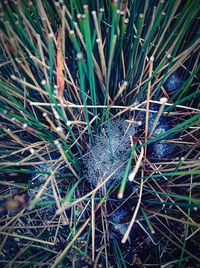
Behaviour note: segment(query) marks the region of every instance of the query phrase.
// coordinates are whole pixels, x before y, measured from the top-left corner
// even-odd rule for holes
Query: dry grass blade
[[[57,43],[57,53],[56,57],[57,61],[56,71],[57,77],[57,83],[59,96],[62,100],[63,99],[64,91],[64,84],[65,86],[64,77],[64,65],[63,50],[62,45],[63,47],[62,36],[62,28],[60,28],[58,32]]]

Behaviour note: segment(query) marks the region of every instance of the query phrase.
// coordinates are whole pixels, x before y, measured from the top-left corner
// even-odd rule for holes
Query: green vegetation
[[[169,0],[147,0],[143,1],[129,0],[82,0],[61,1],[47,0],[12,0],[0,2],[0,170],[1,212],[0,225],[0,267],[176,267],[197,267],[200,262],[200,247],[199,236],[200,220],[197,211],[199,209],[200,137],[199,72],[200,68],[199,59],[200,37],[199,25],[200,9],[198,0],[179,1]]]

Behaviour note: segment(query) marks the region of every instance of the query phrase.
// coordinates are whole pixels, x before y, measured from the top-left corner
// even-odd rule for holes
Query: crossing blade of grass
[[[118,194],[118,198],[120,199],[124,197],[123,196],[125,190],[127,179],[129,175],[130,167],[131,169],[131,164],[133,160],[134,153],[135,151],[136,146],[135,144],[131,150],[131,154],[128,160],[128,163],[127,163],[123,178],[121,182],[120,187]]]

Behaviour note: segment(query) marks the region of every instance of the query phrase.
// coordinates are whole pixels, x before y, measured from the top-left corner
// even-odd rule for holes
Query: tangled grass
[[[199,179],[200,170],[199,135],[200,110],[199,103],[199,43],[199,0],[180,1],[154,0],[147,1],[123,0],[74,1],[34,0],[7,0],[0,3],[0,159],[0,190],[1,194],[0,223],[0,267],[179,267],[199,267],[200,263]]]

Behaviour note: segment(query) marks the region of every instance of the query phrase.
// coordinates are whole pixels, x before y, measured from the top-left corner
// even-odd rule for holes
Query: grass
[[[199,205],[199,137],[200,107],[198,102],[199,92],[199,53],[200,39],[198,26],[200,13],[198,0],[190,1],[171,1],[161,0],[142,1],[124,0],[73,1],[21,0],[0,2],[0,178],[1,208],[0,206],[1,267],[168,267],[173,264],[179,267],[196,267],[200,264],[199,248],[199,231],[200,225],[198,213]],[[93,148],[98,148],[99,155],[105,155],[105,161],[111,165],[110,172],[94,161],[87,162],[83,159],[92,159]],[[125,137],[124,149],[113,150],[116,141],[115,137],[119,132],[124,134],[120,137],[122,146]],[[121,119],[126,127],[122,131],[118,125],[113,133],[111,126]],[[92,174],[96,174],[96,179],[88,178],[87,170],[91,165],[95,166]],[[122,215],[117,222],[113,220],[115,214]],[[131,135],[129,130],[134,125],[135,133]],[[97,141],[98,137],[102,139],[100,148]],[[177,78],[180,83],[173,82],[173,77]],[[116,160],[119,165],[113,167]]]

